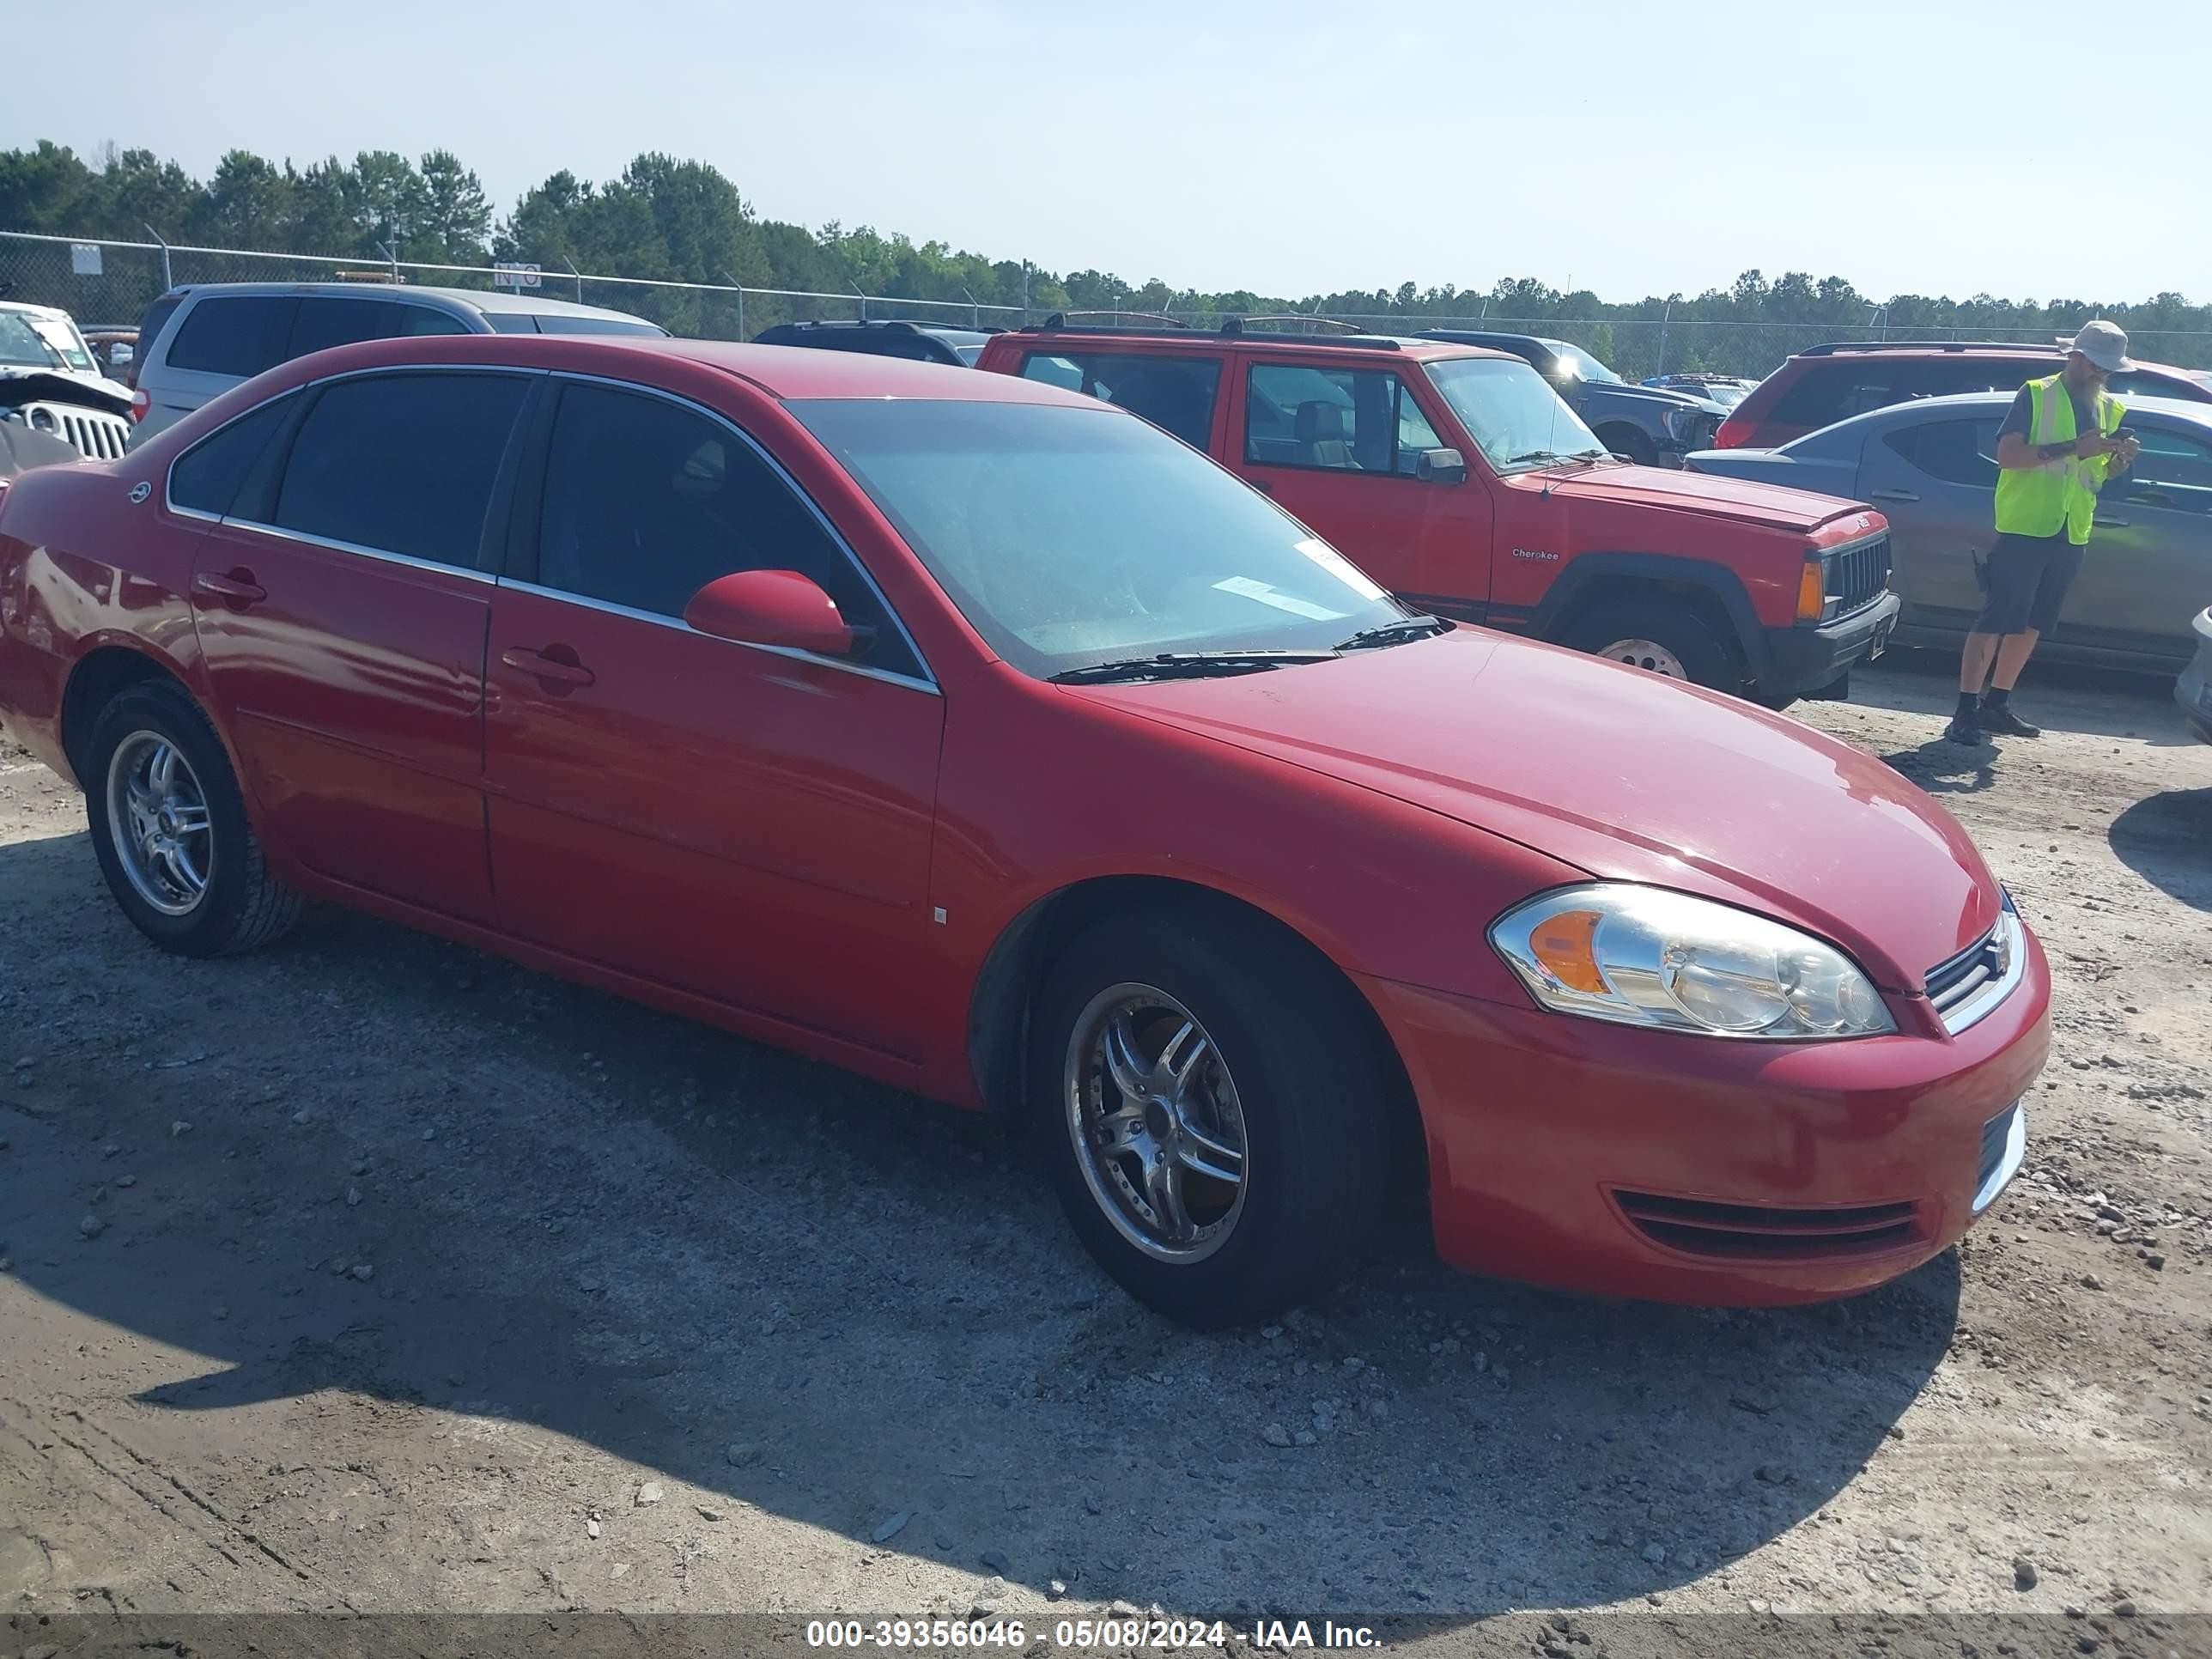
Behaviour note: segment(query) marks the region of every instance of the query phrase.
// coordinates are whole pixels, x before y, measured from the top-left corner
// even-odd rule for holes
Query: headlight
[[[1887,1006],[1863,971],[1834,948],[1791,927],[1741,910],[1669,890],[1624,884],[1593,884],[1550,892],[1513,908],[1492,925],[1488,936],[1540,1005],[1553,1010],[1628,1024],[1732,1037],[1797,1041],[1881,1034],[1896,1030]]]
[[[1699,411],[1687,407],[1663,410],[1663,422],[1669,434],[1676,442],[1689,442],[1698,428],[1701,418]]]
[[[57,422],[52,411],[38,407],[29,411],[29,422],[33,428],[39,430],[50,432],[56,429]]]

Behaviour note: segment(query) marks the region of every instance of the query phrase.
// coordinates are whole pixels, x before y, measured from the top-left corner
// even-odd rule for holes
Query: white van
[[[665,336],[665,329],[635,315],[524,294],[353,283],[196,284],[173,289],[152,304],[139,325],[134,414],[139,437],[151,435],[239,383],[279,363],[324,349],[369,339],[448,334],[504,332]]]

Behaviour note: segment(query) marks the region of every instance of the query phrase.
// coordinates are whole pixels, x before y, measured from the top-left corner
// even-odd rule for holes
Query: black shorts
[[[2055,626],[2067,592],[2080,570],[2085,549],[2070,542],[2063,531],[2051,538],[2037,538],[2011,534],[2001,535],[1984,564],[1986,599],[1973,632],[2002,635],[2032,630],[2046,634]]]

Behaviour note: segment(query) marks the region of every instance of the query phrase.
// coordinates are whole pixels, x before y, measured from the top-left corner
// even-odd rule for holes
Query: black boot
[[[2008,694],[1994,690],[1983,702],[1978,712],[1978,725],[1990,732],[2026,738],[2033,738],[2041,736],[2041,729],[2021,719],[2009,707]]]
[[[1961,695],[1953,719],[1945,728],[1942,736],[1950,741],[1969,746],[1978,746],[1985,741],[1979,723],[1978,701],[1971,692]]]

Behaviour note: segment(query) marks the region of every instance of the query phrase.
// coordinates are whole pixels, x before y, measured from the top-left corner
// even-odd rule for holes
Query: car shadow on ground
[[[2185,791],[2170,791],[2145,798],[2120,813],[2109,828],[2108,837],[2115,854],[2132,871],[2174,897],[2200,911],[2212,911],[2212,787]],[[2212,751],[2208,751],[2208,770],[2212,770]]]
[[[1137,1308],[1091,1267],[1004,1127],[387,925],[322,911],[276,950],[222,963],[174,963],[146,948],[102,901],[82,835],[0,848],[0,891],[17,893],[18,936],[55,939],[13,1002],[70,1012],[15,1026],[32,1081],[0,1091],[19,1200],[5,1230],[15,1276],[36,1295],[176,1351],[125,1366],[119,1433],[157,1432],[209,1462],[301,1462],[321,1445],[333,1394],[399,1406],[321,1454],[413,1477],[346,1486],[346,1516],[444,1558],[441,1528],[477,1497],[521,1515],[501,1556],[530,1560],[518,1604],[607,1607],[658,1593],[644,1576],[610,1583],[607,1559],[647,1529],[696,1532],[742,1503],[830,1534],[805,1547],[845,1571],[908,1554],[1093,1603],[1116,1597],[1212,1615],[1266,1608],[1471,1618],[1509,1607],[1607,1603],[1692,1581],[1815,1515],[1881,1448],[1950,1342],[1960,1289],[1954,1254],[1868,1297],[1818,1308],[1736,1315],[1574,1299],[1456,1275],[1419,1252],[1388,1253],[1276,1327],[1196,1336]],[[52,1393],[100,1398],[100,1359],[67,1345],[35,1359]],[[267,1496],[252,1523],[270,1550],[312,1549],[290,1540],[285,1498]],[[675,1484],[662,1506],[632,1507],[641,1478]],[[606,1539],[586,1540],[584,1504],[605,1510]]]

